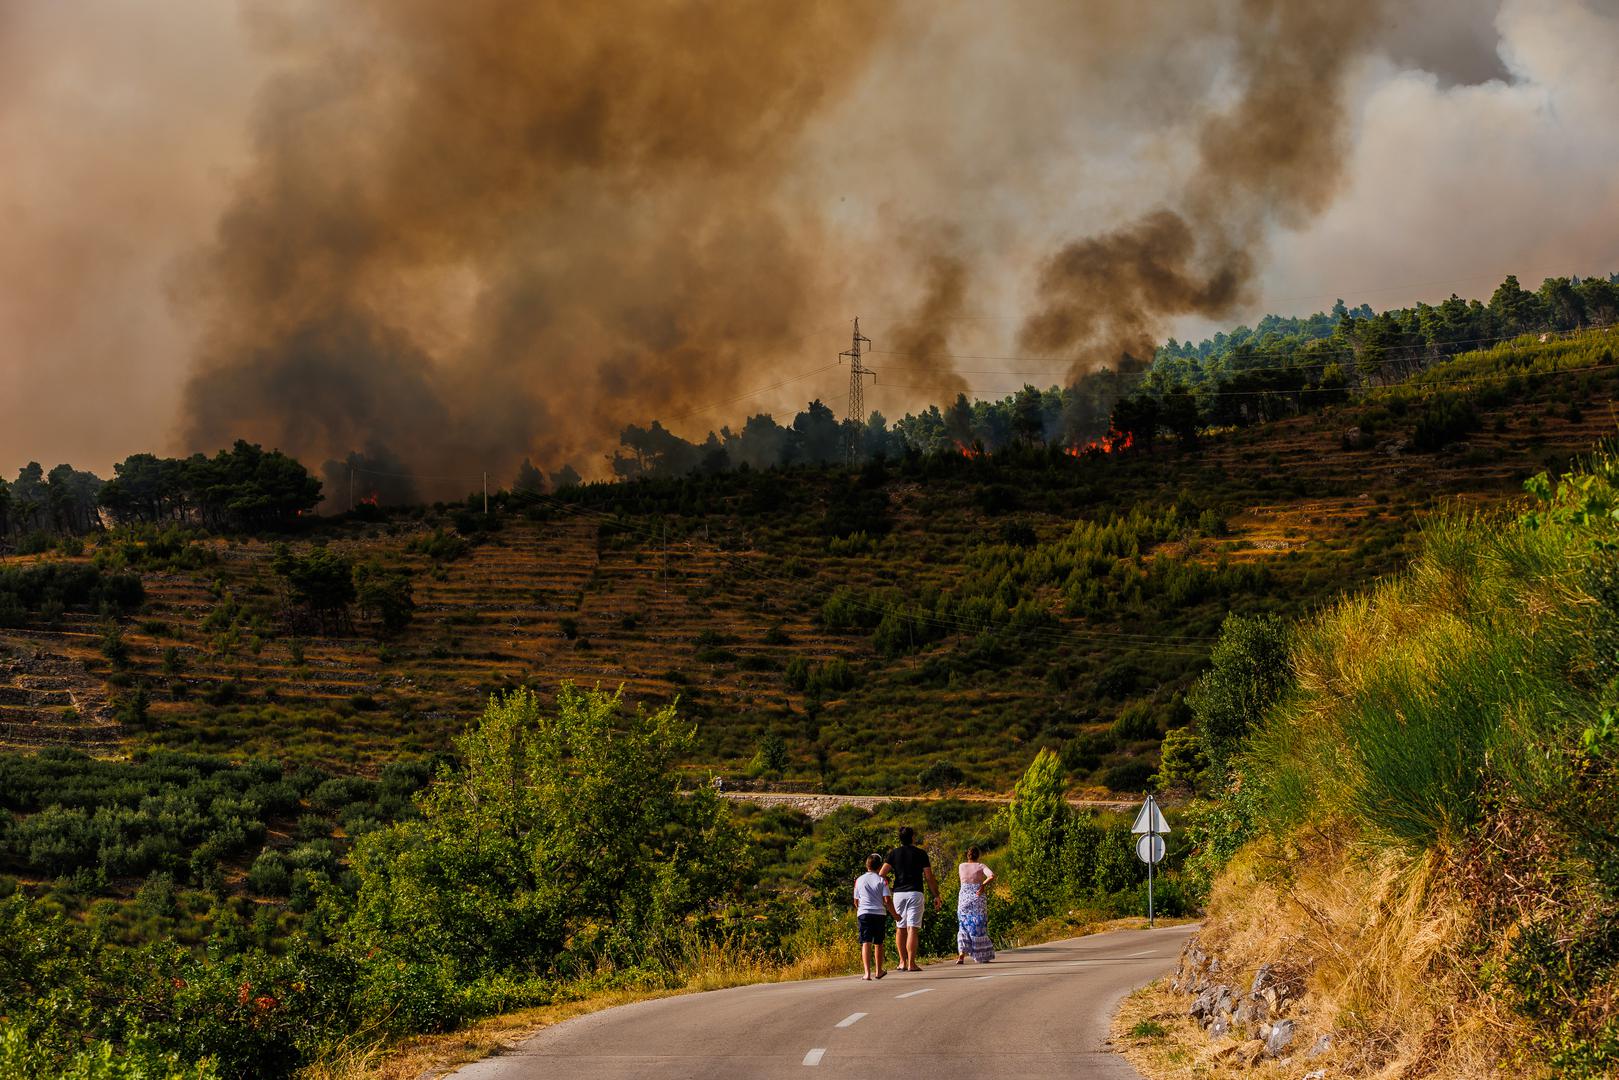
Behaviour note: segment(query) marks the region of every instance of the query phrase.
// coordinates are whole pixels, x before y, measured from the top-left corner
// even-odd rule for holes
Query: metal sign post
[[[1132,833],[1139,836],[1136,845],[1137,856],[1148,865],[1148,906],[1149,928],[1153,928],[1155,920],[1154,903],[1154,888],[1155,866],[1165,856],[1166,846],[1163,836],[1171,831],[1153,796],[1148,794],[1132,827]]]

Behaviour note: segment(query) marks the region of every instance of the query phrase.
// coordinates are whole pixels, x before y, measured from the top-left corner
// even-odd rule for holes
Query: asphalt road
[[[988,965],[935,964],[915,973],[892,972],[881,981],[864,982],[857,976],[792,983],[763,984],[643,1002],[584,1016],[549,1028],[510,1051],[458,1070],[456,1080],[627,1080],[815,1078],[829,1076],[876,1080],[955,1076],[987,1080],[1030,1078],[1136,1078],[1140,1075],[1121,1058],[1103,1049],[1112,1013],[1126,993],[1173,968],[1190,926],[1094,935],[1006,952]]]

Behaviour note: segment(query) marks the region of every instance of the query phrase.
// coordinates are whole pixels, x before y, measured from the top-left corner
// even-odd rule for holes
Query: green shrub
[[[525,689],[491,702],[478,724],[455,742],[460,769],[437,780],[420,798],[421,818],[367,834],[356,843],[352,863],[360,885],[350,932],[357,948],[376,957],[367,970],[413,1001],[416,983],[391,972],[418,968],[430,988],[446,976],[461,984],[496,975],[543,976],[559,968],[566,948],[588,968],[634,944],[640,950],[654,949],[687,918],[745,886],[747,865],[739,833],[727,822],[723,802],[706,788],[682,795],[668,778],[693,736],[671,706],[652,713],[623,710],[620,697],[563,684],[550,711]],[[568,874],[567,887],[556,886],[561,872]]]
[[[1202,742],[1192,728],[1180,727],[1167,732],[1161,744],[1159,771],[1152,782],[1158,791],[1196,791],[1205,784],[1208,765]]]
[[[1146,700],[1138,700],[1127,705],[1114,723],[1112,729],[1116,740],[1121,743],[1127,743],[1158,738],[1158,718],[1151,702]]]
[[[758,741],[756,752],[748,768],[749,775],[777,777],[786,770],[790,761],[788,748],[782,736],[773,730],[767,730]]]
[[[942,791],[960,786],[965,781],[965,775],[959,767],[949,761],[941,760],[931,764],[919,774],[918,781],[921,788],[926,791]]]
[[[1230,614],[1222,625],[1220,637],[1211,654],[1211,668],[1198,681],[1187,698],[1212,768],[1223,772],[1247,736],[1250,726],[1278,700],[1292,679],[1288,658],[1288,631],[1280,619],[1273,617],[1246,618]]]
[[[1132,760],[1113,765],[1104,770],[1100,777],[1101,783],[1110,790],[1119,793],[1145,792],[1156,771],[1145,761]]]
[[[259,895],[281,897],[288,895],[291,885],[291,874],[286,864],[286,860],[279,852],[265,851],[255,859],[249,871],[247,880],[248,888]]]

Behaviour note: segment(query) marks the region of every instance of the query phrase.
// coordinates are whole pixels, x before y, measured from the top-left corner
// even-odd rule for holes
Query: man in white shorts
[[[941,903],[940,892],[926,851],[914,845],[914,829],[907,826],[899,828],[900,846],[889,852],[879,873],[886,878],[891,874],[892,900],[896,915],[896,945],[900,971],[918,971],[917,954],[924,902],[924,886],[932,894],[934,907],[937,911]]]

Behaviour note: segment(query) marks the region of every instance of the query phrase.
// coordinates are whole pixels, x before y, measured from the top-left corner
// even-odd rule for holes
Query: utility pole
[[[487,471],[482,472],[483,502],[483,513],[486,517],[488,513],[488,484]]]
[[[351,461],[349,471],[349,506],[348,508],[351,513],[355,510],[355,468]]]
[[[864,375],[872,375],[875,382],[876,373],[862,364],[862,345],[871,346],[872,342],[860,333],[858,316],[854,319],[851,349],[838,354],[840,363],[845,358],[850,359],[850,388],[846,411],[846,423],[849,435],[848,453],[851,463],[856,459],[859,447],[859,426],[867,423],[863,402]]]

